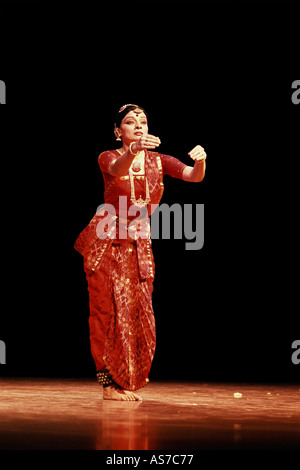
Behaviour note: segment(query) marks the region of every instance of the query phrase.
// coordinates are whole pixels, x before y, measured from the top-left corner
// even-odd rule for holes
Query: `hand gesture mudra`
[[[196,162],[204,162],[207,157],[206,152],[205,154],[204,148],[199,145],[198,145],[187,154]]]
[[[136,141],[133,145],[133,150],[138,152],[139,151],[146,149],[153,149],[157,147],[161,144],[161,142],[159,138],[149,134],[140,137],[140,139]]]

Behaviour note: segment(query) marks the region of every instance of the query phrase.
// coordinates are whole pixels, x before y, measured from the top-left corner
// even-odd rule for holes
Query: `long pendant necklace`
[[[131,196],[130,200],[132,204],[137,206],[140,207],[144,207],[148,205],[151,201],[150,193],[149,188],[148,181],[146,175],[145,176],[146,196],[145,201],[140,195],[139,199],[136,199],[134,183],[134,178],[131,167],[130,169],[129,167],[129,172],[131,191]]]
[[[143,166],[144,160],[144,151],[140,152],[138,152],[140,153],[136,156],[131,165],[132,170],[136,173],[140,172]]]
[[[145,180],[146,192],[146,196],[145,200],[140,196],[138,200],[136,199],[134,181],[134,176],[132,172],[133,171],[138,172],[142,169],[141,162],[139,161],[134,161],[129,169],[129,173],[131,192],[130,202],[134,205],[138,206],[139,207],[144,207],[148,205],[151,201],[150,193],[149,188],[148,181],[146,175],[146,163],[144,163],[145,171]],[[116,150],[121,154],[121,150],[120,149]],[[146,159],[146,155],[145,153],[145,157]]]

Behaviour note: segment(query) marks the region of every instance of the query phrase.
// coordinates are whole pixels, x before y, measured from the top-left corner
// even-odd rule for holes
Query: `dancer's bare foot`
[[[134,397],[130,399],[132,399],[132,401],[142,401],[142,397],[135,393],[130,391],[124,390],[125,394],[131,397]]]
[[[103,399],[109,400],[128,401],[141,401],[142,399],[140,396],[130,391],[125,390],[118,387],[114,385],[109,385],[111,386],[104,387],[103,390]]]

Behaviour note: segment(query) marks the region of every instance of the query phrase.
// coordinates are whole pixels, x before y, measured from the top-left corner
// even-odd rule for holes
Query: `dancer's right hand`
[[[135,152],[141,151],[145,149],[153,149],[159,146],[161,143],[160,139],[158,137],[148,134],[140,137],[132,146],[132,150]]]

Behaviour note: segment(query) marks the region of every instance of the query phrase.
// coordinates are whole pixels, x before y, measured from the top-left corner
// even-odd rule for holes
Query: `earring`
[[[114,134],[115,132],[116,139],[117,141],[121,141],[121,138],[119,133],[117,129],[115,129]]]

